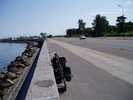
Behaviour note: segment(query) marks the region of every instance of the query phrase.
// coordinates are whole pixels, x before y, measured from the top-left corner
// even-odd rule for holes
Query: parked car
[[[81,34],[80,39],[86,39],[86,38],[83,34],[82,36]]]

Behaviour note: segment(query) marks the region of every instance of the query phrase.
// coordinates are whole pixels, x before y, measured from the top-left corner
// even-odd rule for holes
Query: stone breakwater
[[[14,61],[11,62],[7,67],[7,72],[1,72],[0,77],[0,100],[15,100],[24,81],[29,72],[29,70],[30,70],[35,59],[38,53],[40,48],[40,44],[36,42],[28,42],[27,45],[26,49],[22,52],[21,56],[17,56]]]

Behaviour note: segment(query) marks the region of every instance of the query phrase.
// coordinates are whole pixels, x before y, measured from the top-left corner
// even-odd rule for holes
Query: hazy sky
[[[120,4],[123,5],[124,10],[124,14],[127,18],[128,22],[129,20],[133,21],[133,0],[0,0],[0,37],[9,36],[28,35],[32,35],[37,34],[37,35],[41,32],[47,32],[53,34],[65,34],[66,29],[70,28],[74,28],[78,26],[77,21],[78,23],[78,19],[83,19],[86,23],[86,27],[91,26],[91,24],[96,14],[100,14],[106,16],[110,23],[111,24],[115,24],[116,20],[116,17],[121,15],[121,8],[117,6]]]

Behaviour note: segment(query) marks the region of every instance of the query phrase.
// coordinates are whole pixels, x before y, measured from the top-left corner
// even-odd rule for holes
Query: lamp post
[[[118,7],[120,7],[122,12],[122,16],[124,16],[124,10],[123,5],[118,5]]]

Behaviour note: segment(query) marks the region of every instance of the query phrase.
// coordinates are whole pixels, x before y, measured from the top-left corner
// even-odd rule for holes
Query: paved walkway
[[[108,40],[105,38],[106,39],[92,38],[86,38],[85,40],[81,40],[78,38],[53,38],[58,40],[60,41],[64,41],[62,42],[68,43],[74,45],[76,45],[82,47],[91,49],[99,51],[113,55],[114,55],[126,58],[131,59],[133,60],[133,40],[114,40],[112,39]]]
[[[112,66],[112,63],[109,63],[110,59],[111,61],[115,58],[118,62],[121,61],[125,61],[125,64],[129,64],[128,67],[129,69],[130,67],[131,61],[127,59],[118,57],[116,56],[109,55],[101,52],[95,51],[77,46],[69,44],[63,43],[65,42],[60,42],[52,40],[51,39],[48,43],[48,46],[50,50],[50,52],[55,51],[61,55],[61,56],[65,56],[67,59],[68,60],[67,65],[71,67],[72,71],[72,72],[74,76],[71,82],[66,85],[68,85],[68,89],[67,92],[61,95],[61,100],[106,100],[133,100],[133,86],[129,80],[118,77],[120,76],[109,72],[111,70],[108,66],[115,68],[116,64],[119,69],[120,65],[120,63],[114,62],[116,63]],[[105,59],[101,59],[100,56],[103,58]],[[101,64],[102,63],[106,64],[105,65]],[[121,67],[119,70],[121,71]],[[130,63],[130,64],[128,63],[129,61]],[[102,65],[104,66],[103,68]],[[104,69],[105,66],[106,68]]]
[[[77,46],[61,42],[60,42],[56,40],[51,40],[52,43],[55,43],[66,49],[75,54],[79,56],[85,60],[86,60],[92,63],[97,67],[102,69],[120,78],[121,79],[126,81],[132,84],[133,84],[133,61],[125,58],[115,56],[105,53],[90,49]]]

